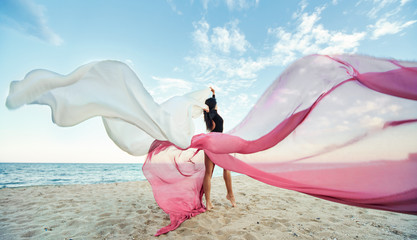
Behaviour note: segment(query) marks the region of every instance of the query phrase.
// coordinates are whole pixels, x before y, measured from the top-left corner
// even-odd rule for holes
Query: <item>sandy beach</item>
[[[417,239],[417,216],[353,207],[318,199],[307,195],[270,186],[244,176],[233,176],[234,189],[238,207],[233,208],[225,198],[226,191],[222,178],[214,178],[212,188],[214,210],[199,215],[185,222],[177,229],[157,238],[161,239],[327,239]],[[129,182],[121,183],[87,185],[43,186],[19,188],[6,188],[0,190],[0,239],[157,239],[154,235],[159,228],[169,224],[169,217],[157,206],[148,182]]]

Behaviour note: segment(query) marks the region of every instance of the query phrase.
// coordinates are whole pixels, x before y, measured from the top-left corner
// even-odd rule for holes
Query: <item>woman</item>
[[[208,132],[223,132],[223,120],[221,116],[217,112],[217,103],[215,97],[215,90],[210,87],[213,94],[213,96],[205,101],[205,103],[209,108],[205,110],[204,114],[204,118]],[[211,161],[209,157],[205,153],[205,174],[204,178],[203,187],[205,195],[206,203],[206,209],[210,211],[213,207],[210,197],[211,184],[211,180],[215,164]],[[233,207],[237,206],[236,205],[235,200],[232,188],[231,174],[229,170],[223,169],[223,176],[227,190],[226,198],[230,201]]]

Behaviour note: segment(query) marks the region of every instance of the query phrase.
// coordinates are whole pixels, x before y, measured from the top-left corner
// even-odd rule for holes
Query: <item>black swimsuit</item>
[[[215,115],[212,117],[213,122],[214,120],[215,126],[215,128],[210,132],[223,132],[223,120],[221,116],[217,113],[217,110],[211,110],[210,113],[210,115],[213,114]],[[214,93],[212,97],[215,98],[215,97]]]
[[[213,118],[214,124],[215,122],[215,128],[210,132],[223,132],[223,120],[221,116],[217,113],[217,110],[211,110],[216,113],[215,114]]]

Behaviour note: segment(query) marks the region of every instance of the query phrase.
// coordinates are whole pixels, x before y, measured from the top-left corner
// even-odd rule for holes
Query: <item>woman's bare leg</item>
[[[229,170],[223,169],[223,176],[227,190],[227,193],[226,197],[231,203],[234,208],[236,205],[236,204],[232,188],[232,183],[231,172]]]
[[[205,194],[206,204],[206,208],[207,210],[211,210],[213,207],[210,197],[211,185],[211,180],[214,167],[214,164],[206,154],[205,155],[205,174],[203,184],[203,189]]]

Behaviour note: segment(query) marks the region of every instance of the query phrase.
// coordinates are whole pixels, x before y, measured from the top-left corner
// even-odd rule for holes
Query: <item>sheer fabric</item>
[[[245,174],[268,184],[297,191],[328,200],[356,206],[413,214],[417,214],[417,140],[417,63],[353,55],[311,55],[298,60],[286,69],[269,87],[241,123],[227,133],[214,133],[193,135],[194,130],[191,119],[201,113],[210,91],[206,89],[171,99],[160,105],[156,103],[143,87],[136,75],[125,64],[115,61],[97,62],[85,65],[65,77],[46,70],[37,70],[30,73],[21,81],[12,83],[6,105],[12,109],[28,103],[45,104],[51,106],[54,122],[61,126],[72,126],[94,116],[101,116],[109,136],[122,149],[133,155],[149,154],[142,170],[151,185],[157,203],[170,216],[171,224],[159,230],[156,236],[175,229],[185,220],[205,211],[202,199],[202,185],[204,174],[204,151],[215,164],[229,170]]]

